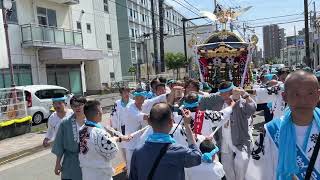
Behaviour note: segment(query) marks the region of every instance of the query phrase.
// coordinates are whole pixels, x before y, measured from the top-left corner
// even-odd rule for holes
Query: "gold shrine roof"
[[[221,32],[214,33],[206,40],[204,44],[198,45],[198,53],[203,57],[208,58],[219,57],[226,58],[224,57],[238,56],[247,51],[248,43],[247,43],[233,32],[225,31],[219,31]]]

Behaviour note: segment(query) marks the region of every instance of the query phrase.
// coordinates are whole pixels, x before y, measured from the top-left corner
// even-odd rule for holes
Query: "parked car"
[[[40,124],[43,120],[48,118],[52,112],[50,110],[52,107],[52,99],[55,93],[61,93],[67,96],[69,100],[73,96],[66,88],[58,86],[50,85],[29,85],[27,86],[19,86],[15,87],[18,89],[22,89],[24,90],[27,103],[27,109],[28,115],[32,116],[32,121],[34,125]]]

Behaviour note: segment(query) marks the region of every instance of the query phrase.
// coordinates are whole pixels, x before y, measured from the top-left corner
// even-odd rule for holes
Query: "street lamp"
[[[11,58],[10,47],[9,40],[8,29],[8,25],[7,20],[10,15],[12,11],[11,12],[12,4],[12,0],[2,0],[3,9],[2,10],[3,19],[5,32],[6,41],[7,51],[9,66],[10,70],[11,86],[14,87],[15,87],[14,75],[12,62]]]

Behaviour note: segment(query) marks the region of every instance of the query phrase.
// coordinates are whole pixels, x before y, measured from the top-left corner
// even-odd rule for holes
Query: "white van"
[[[27,103],[27,111],[28,115],[32,116],[32,120],[34,125],[40,124],[43,120],[48,118],[51,114],[50,109],[52,106],[52,99],[54,95],[54,94],[61,93],[67,96],[68,100],[69,99],[73,96],[66,88],[58,86],[50,85],[30,85],[26,86],[18,86],[14,88],[18,89],[25,90],[25,94]]]

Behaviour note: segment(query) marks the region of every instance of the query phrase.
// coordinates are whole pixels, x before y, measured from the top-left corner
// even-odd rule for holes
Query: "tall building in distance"
[[[149,43],[149,44],[145,46],[143,38],[143,34],[150,34],[149,38],[152,39],[152,26],[151,3],[149,0],[117,0],[117,21],[119,33],[120,54],[121,58],[122,70],[122,74],[124,79],[131,79],[131,74],[127,71],[132,65],[137,67],[141,65],[146,63],[146,59],[148,59],[148,62],[151,66],[155,64],[155,58],[144,58],[149,56],[151,52],[151,57],[153,57],[153,43]],[[181,34],[182,23],[181,21],[183,16],[171,6],[165,3],[163,4],[164,14],[164,35],[174,35]],[[155,19],[156,31],[158,42],[158,53],[159,54],[159,0],[153,0],[154,2]],[[187,22],[186,27],[194,26],[193,22]],[[144,54],[146,53],[144,47],[147,47],[147,51],[149,55]],[[161,56],[158,55],[158,59]]]
[[[280,49],[284,47],[285,47],[285,36],[284,29],[279,27],[278,25],[269,25],[263,27],[263,34],[264,52],[264,58],[267,59],[276,58],[280,58]]]

